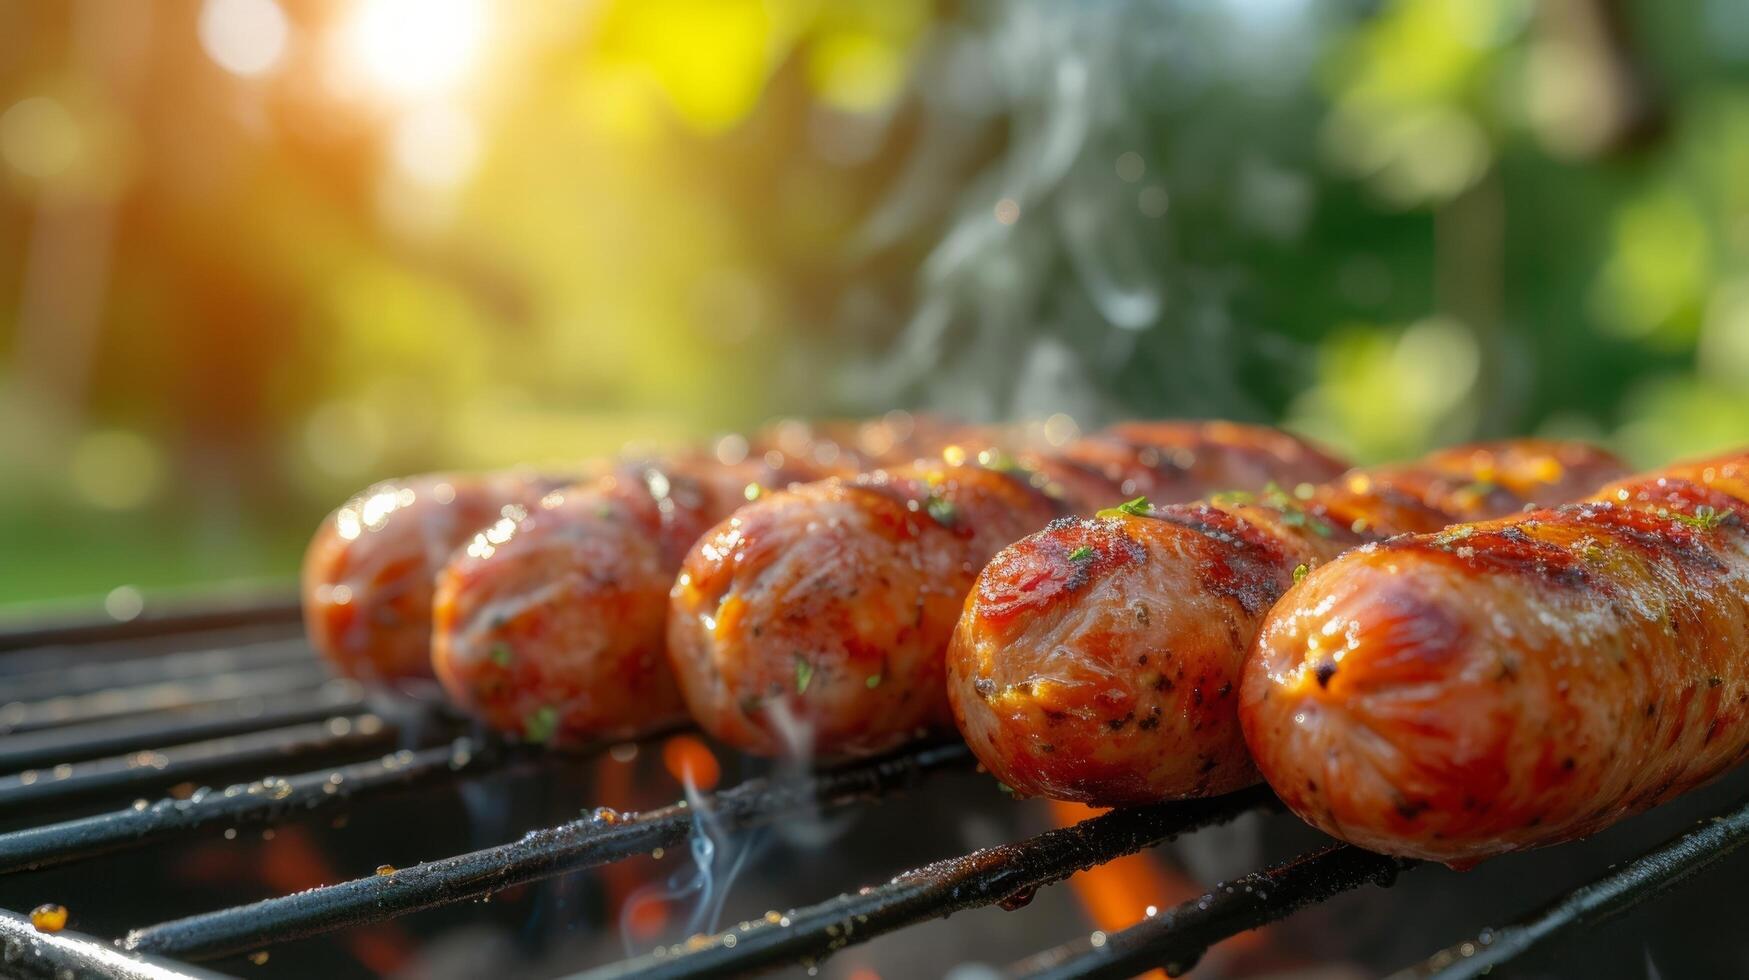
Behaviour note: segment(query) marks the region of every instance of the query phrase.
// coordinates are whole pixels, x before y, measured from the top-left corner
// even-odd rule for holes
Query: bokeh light
[[[199,36],[204,50],[221,67],[239,76],[257,76],[272,71],[284,57],[289,37],[289,26],[285,13],[275,0],[207,0],[200,11]]]
[[[398,171],[417,183],[431,187],[452,187],[463,182],[473,170],[479,150],[479,138],[476,124],[468,114],[449,104],[431,104],[407,114],[396,122],[392,137],[392,157]]]
[[[73,450],[69,479],[75,492],[92,506],[105,510],[134,510],[146,504],[161,490],[165,475],[160,449],[138,433],[120,430],[97,430],[84,435]]]
[[[81,153],[82,139],[77,123],[62,103],[48,96],[31,96],[15,102],[0,115],[0,154],[13,169],[28,177],[43,179],[60,175],[73,167]]]
[[[357,82],[379,95],[394,100],[413,101],[447,92],[461,83],[476,64],[486,41],[489,6],[481,0],[355,0],[337,33],[339,68],[347,82]]]

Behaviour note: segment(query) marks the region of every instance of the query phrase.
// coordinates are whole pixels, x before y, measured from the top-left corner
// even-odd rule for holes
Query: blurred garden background
[[[0,3],[0,602],[212,583],[290,582],[303,541],[323,512],[360,485],[401,472],[583,456],[748,427],[776,414],[858,414],[927,407],[981,419],[1066,413],[1087,427],[1124,415],[1225,416],[1286,424],[1369,461],[1463,438],[1538,432],[1601,439],[1645,465],[1749,440],[1749,11],[1740,0],[1225,0],[1013,0],[530,0],[8,0]]]

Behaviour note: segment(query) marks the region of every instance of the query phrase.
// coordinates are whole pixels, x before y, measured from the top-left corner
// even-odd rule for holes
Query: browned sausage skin
[[[312,644],[343,673],[363,679],[380,680],[431,676],[430,649],[433,575],[451,553],[481,527],[534,506],[541,496],[568,481],[562,478],[516,471],[484,475],[436,474],[379,483],[359,493],[329,515],[318,530],[306,552],[302,570],[303,608],[307,634]]]
[[[980,464],[918,466],[796,487],[746,506],[706,535],[688,556],[673,590],[668,629],[669,653],[692,716],[706,731],[735,746],[757,754],[836,757],[875,753],[949,722],[942,655],[974,575],[996,550],[1058,515],[1089,511],[1140,492],[1173,499],[1195,498],[1214,488],[1329,478],[1341,469],[1333,459],[1280,432],[1225,423],[1149,423],[1098,434],[1052,454],[1024,454],[1017,460],[987,457]]]
[[[791,464],[774,469],[762,459],[730,466],[699,460],[627,466],[597,481],[553,491],[531,508],[480,532],[442,568],[437,578],[430,659],[451,700],[495,728],[558,746],[627,735],[672,724],[683,716],[683,707],[662,650],[666,597],[682,554],[712,522],[745,500],[746,489],[816,473],[817,468]]]
[[[509,516],[518,521],[549,492],[567,484],[606,473],[611,465],[600,461],[561,476],[520,469],[484,474],[444,474],[410,477],[373,485],[346,502],[324,521],[307,550],[301,577],[305,619],[310,640],[341,672],[364,679],[383,680],[431,676],[431,610],[435,577],[451,554],[483,528]],[[958,429],[937,418],[894,412],[873,421],[775,422],[751,440],[737,436],[723,437],[710,455],[727,466],[764,461],[769,470],[806,466],[804,479],[883,462],[908,461],[914,452],[943,445]]]
[[[1209,502],[1154,507],[1140,513],[1061,521],[1004,549],[980,574],[963,610],[947,657],[948,691],[960,730],[987,769],[1019,793],[1111,806],[1231,791],[1258,781],[1238,728],[1239,672],[1266,611],[1300,573],[1368,539],[1574,498],[1622,472],[1614,458],[1587,446],[1533,439],[1442,450],[1414,463],[1354,471],[1330,483],[1255,494],[1221,494]]]
[[[1333,835],[1371,849],[1465,866],[1495,854],[1584,836],[1712,778],[1741,760],[1749,744],[1749,456],[1740,453],[1625,480],[1578,504],[1369,545],[1314,572],[1271,611],[1244,675],[1241,712],[1245,736],[1263,776],[1296,814]]]
[[[451,700],[497,729],[553,745],[574,745],[666,727],[685,715],[664,651],[667,598],[682,558],[704,532],[750,498],[793,482],[853,471],[875,451],[890,459],[910,459],[955,439],[978,442],[988,437],[983,430],[914,424],[896,433],[890,418],[878,427],[863,425],[838,434],[846,441],[823,442],[818,429],[789,424],[776,427],[765,442],[736,453],[622,466],[607,477],[547,494],[537,505],[481,532],[437,574],[431,659]]]

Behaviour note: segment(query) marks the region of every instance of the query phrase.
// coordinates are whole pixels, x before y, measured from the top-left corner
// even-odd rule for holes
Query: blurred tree
[[[986,417],[1071,412],[1086,426],[1119,415],[1222,415],[1290,423],[1367,460],[1471,436],[1540,431],[1608,439],[1646,464],[1745,440],[1749,425],[1749,118],[1749,28],[1733,0],[1405,0],[1057,3],[1046,0],[763,0],[492,4],[479,0],[203,0],[155,6],[63,1],[1,6],[0,145],[0,599],[287,571],[305,531],[331,501],[363,482],[399,471],[592,454],[748,426],[773,413],[875,412],[903,403]]]

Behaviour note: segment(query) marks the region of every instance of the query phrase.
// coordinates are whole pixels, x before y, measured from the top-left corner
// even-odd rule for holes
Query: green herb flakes
[[[957,521],[958,517],[957,507],[952,501],[942,497],[931,495],[926,502],[926,511],[933,520],[945,527],[953,527]]]
[[[1720,511],[1710,506],[1702,505],[1691,514],[1671,513],[1670,517],[1697,530],[1704,531],[1709,531],[1723,524],[1730,516],[1727,512]]]
[[[1467,525],[1460,525],[1438,533],[1435,537],[1435,542],[1440,545],[1445,545],[1454,543],[1468,538],[1475,533],[1475,527]]]
[[[1113,507],[1102,509],[1097,512],[1096,516],[1102,518],[1109,518],[1127,516],[1148,516],[1152,511],[1153,507],[1146,496],[1139,496]]]
[[[558,713],[552,706],[543,706],[531,712],[525,717],[523,729],[524,739],[529,742],[543,744],[550,742],[558,730]]]

